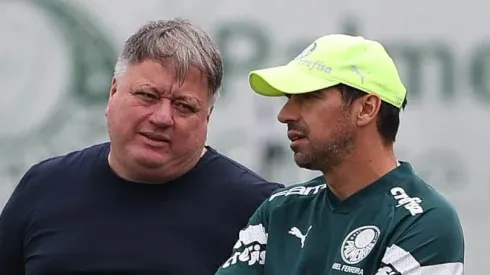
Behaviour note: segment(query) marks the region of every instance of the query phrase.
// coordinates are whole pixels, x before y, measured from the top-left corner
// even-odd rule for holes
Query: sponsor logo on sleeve
[[[265,228],[261,223],[256,225],[249,225],[244,229],[239,232],[239,239],[234,246],[234,252],[232,256],[223,264],[222,268],[227,268],[238,263],[239,262],[247,264],[251,266],[257,264],[263,265],[265,261],[265,247],[267,243],[267,234]]]
[[[412,216],[419,215],[417,214],[422,214],[424,211],[421,205],[422,201],[421,199],[417,197],[413,197],[413,198],[408,195],[403,188],[399,187],[395,187],[391,189],[391,194],[392,194],[394,198],[399,203],[395,206],[398,207],[403,207],[409,211]]]
[[[303,186],[298,186],[287,189],[276,193],[270,196],[269,201],[271,201],[278,197],[284,196],[285,197],[293,195],[306,196],[318,194],[320,191],[326,188],[326,183],[318,185],[309,187]]]

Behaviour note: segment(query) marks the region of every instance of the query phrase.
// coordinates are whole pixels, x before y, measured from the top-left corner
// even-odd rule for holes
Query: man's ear
[[[117,91],[118,83],[118,82],[116,77],[113,77],[112,80],[109,96],[110,99]]]
[[[112,80],[111,86],[110,88],[108,102],[106,106],[105,113],[106,118],[108,114],[111,100],[116,93],[117,92],[118,84],[116,77],[113,77]]]
[[[210,117],[214,109],[214,105],[210,107],[209,110],[207,117],[207,120],[209,123]]]
[[[382,102],[379,96],[375,94],[369,94],[362,97],[357,100],[358,108],[356,108],[357,112],[356,116],[357,124],[360,127],[365,126],[376,120]]]

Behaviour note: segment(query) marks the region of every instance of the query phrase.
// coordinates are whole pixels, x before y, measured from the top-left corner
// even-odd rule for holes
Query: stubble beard
[[[303,150],[295,152],[294,157],[294,161],[299,167],[311,170],[319,170],[325,173],[340,165],[346,157],[354,153],[355,147],[355,132],[352,126],[348,124],[346,119],[342,117],[336,124],[332,132],[331,136],[324,140],[309,140],[308,148],[304,148]]]

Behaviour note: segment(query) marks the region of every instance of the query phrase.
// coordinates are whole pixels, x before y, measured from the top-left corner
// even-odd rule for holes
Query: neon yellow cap
[[[252,71],[249,75],[250,86],[256,93],[266,96],[282,96],[286,94],[299,94],[311,92],[331,87],[340,84],[351,86],[367,93],[377,94],[382,100],[398,108],[401,107],[406,96],[406,89],[401,80],[393,60],[379,42],[368,40],[362,37],[339,34],[333,34],[318,38],[293,60],[286,65]]]

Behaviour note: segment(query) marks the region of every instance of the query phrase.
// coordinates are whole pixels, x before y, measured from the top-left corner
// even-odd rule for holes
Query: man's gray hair
[[[175,69],[178,81],[183,82],[190,67],[196,67],[206,77],[208,82],[210,98],[212,105],[218,96],[222,84],[223,70],[223,61],[220,52],[207,33],[187,20],[177,19],[175,20],[162,20],[149,22],[141,27],[127,39],[115,67],[115,77],[117,78],[124,73],[128,65],[137,64],[144,61],[151,60],[167,66],[171,64]]]

